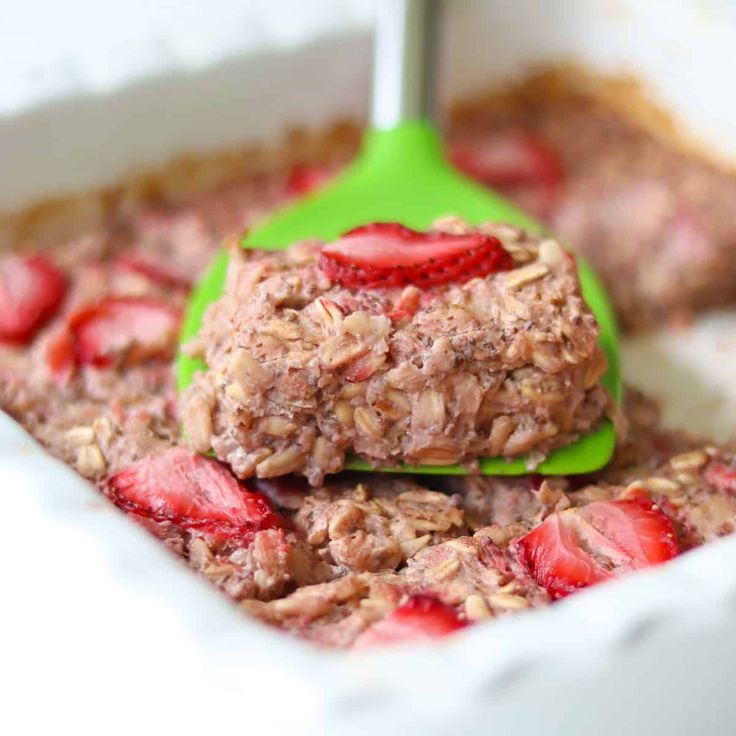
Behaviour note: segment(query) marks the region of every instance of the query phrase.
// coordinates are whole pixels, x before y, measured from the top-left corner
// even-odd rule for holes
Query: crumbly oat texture
[[[519,183],[491,171],[485,181],[534,213],[567,244],[584,255],[603,279],[624,328],[652,327],[664,322],[685,323],[696,310],[736,302],[736,221],[732,214],[736,206],[736,176],[691,153],[681,152],[592,99],[559,90],[559,83],[551,94],[544,85],[532,85],[500,104],[477,104],[458,117],[452,144],[467,153],[470,160],[482,160],[484,151],[522,130],[559,159],[556,177],[547,176]]]
[[[649,498],[668,542],[683,551],[736,531],[736,450],[662,428],[654,403],[629,390],[622,409],[630,429],[609,468],[582,478],[428,478],[343,474],[316,489],[294,475],[242,483],[243,492],[260,491],[275,514],[240,540],[219,536],[191,519],[154,517],[143,505],[126,513],[157,536],[175,556],[252,615],[291,634],[326,646],[347,647],[387,623],[416,596],[431,596],[471,625],[547,604],[552,600],[539,575],[519,554],[519,541],[551,518],[574,520],[573,529],[583,528],[575,514],[587,505]],[[275,168],[179,207],[134,207],[124,202],[95,232],[59,242],[45,253],[65,274],[68,290],[59,308],[25,345],[0,344],[0,405],[50,450],[110,495],[109,479],[145,460],[174,452],[185,457],[170,360],[176,341],[170,330],[154,335],[127,328],[124,320],[112,323],[123,342],[99,343],[98,364],[57,361],[58,337],[69,337],[70,316],[111,297],[144,300],[136,303],[160,316],[182,307],[188,290],[227,233],[240,231],[283,202],[289,188],[286,173]],[[567,184],[555,194],[549,213],[579,197],[578,215],[588,213],[600,237],[586,246],[614,294],[619,312],[628,324],[652,323],[697,304],[719,303],[734,297],[730,229],[734,181],[704,165],[662,148],[642,155],[658,144],[597,109],[577,104],[478,115],[468,133],[474,144],[488,142],[512,128],[526,127],[549,138],[563,159]],[[629,207],[606,208],[606,197],[591,211],[585,201],[585,180],[612,166],[603,189],[635,190],[640,177],[654,177],[672,197],[672,211],[693,206],[708,238],[706,252],[696,247],[694,269],[689,245],[703,240],[668,241],[657,236],[658,227],[644,228],[639,217],[628,231],[630,254],[618,260],[613,245],[633,213]],[[651,267],[664,258],[669,279],[656,278],[657,284],[685,284],[682,290],[649,288]],[[700,184],[669,188],[683,167],[692,167]],[[515,185],[507,193],[523,201],[530,187]],[[543,179],[543,205],[549,206],[548,178]],[[713,208],[698,208],[698,201],[712,201]]]
[[[436,287],[348,288],[334,281],[321,266],[322,243],[300,242],[281,254],[233,249],[226,288],[221,300],[210,307],[193,352],[205,360],[210,370],[198,374],[181,402],[184,427],[196,451],[213,451],[242,478],[304,473],[314,486],[322,483],[325,475],[341,470],[347,452],[377,465],[472,463],[478,456],[528,456],[531,467],[549,453],[595,428],[610,406],[609,397],[599,383],[607,364],[598,343],[598,324],[581,296],[574,262],[553,239],[539,239],[510,226],[490,223],[475,230],[449,218],[436,224],[436,231],[460,234],[479,232],[496,237],[514,259],[510,270]]]

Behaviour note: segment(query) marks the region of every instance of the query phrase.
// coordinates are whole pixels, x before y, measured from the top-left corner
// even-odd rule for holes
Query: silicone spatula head
[[[320,191],[283,209],[246,237],[241,244],[246,248],[280,250],[309,237],[331,242],[350,229],[370,222],[398,222],[418,230],[425,230],[439,217],[453,214],[474,225],[487,221],[506,222],[541,234],[543,226],[507,200],[461,175],[446,159],[438,133],[429,121],[428,69],[434,13],[433,3],[426,0],[387,0],[378,27],[376,48],[373,119],[357,159],[338,177]],[[600,469],[610,460],[616,444],[612,423],[606,419],[595,431],[549,455],[533,472],[544,474],[581,474]],[[621,397],[617,327],[605,289],[592,270],[578,259],[583,295],[600,324],[600,343],[609,364],[603,383],[618,402]],[[190,297],[181,338],[184,345],[199,333],[206,307],[222,295],[228,260],[227,252],[221,251]],[[461,466],[405,466],[378,470],[359,460],[349,459],[345,468],[375,471],[463,475],[469,471]],[[478,460],[482,475],[519,475],[529,472],[524,457],[513,461],[488,457]],[[180,391],[190,384],[195,372],[207,367],[181,350],[177,360],[177,380]]]

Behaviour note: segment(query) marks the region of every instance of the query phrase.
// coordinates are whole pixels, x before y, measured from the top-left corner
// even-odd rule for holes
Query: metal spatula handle
[[[438,10],[438,0],[379,0],[374,51],[372,106],[371,122],[374,128],[381,130],[391,129],[407,121],[432,120],[434,111],[434,65]]]

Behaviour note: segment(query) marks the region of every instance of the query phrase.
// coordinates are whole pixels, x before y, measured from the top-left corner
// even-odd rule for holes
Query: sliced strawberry
[[[39,256],[25,256],[10,254],[0,258],[0,341],[21,344],[27,343],[34,335],[56,312],[66,292],[66,279],[59,269],[46,258]]]
[[[324,247],[320,259],[320,266],[331,279],[347,287],[395,287],[411,285],[426,287],[454,282],[463,282],[475,277],[513,268],[513,260],[497,238],[479,233],[456,235],[440,232],[418,232],[396,223],[375,223],[351,230],[337,241]]]
[[[290,171],[286,180],[285,189],[287,196],[292,197],[302,196],[312,192],[328,183],[334,176],[334,172],[329,168],[322,166],[301,164],[303,165],[295,165]]]
[[[63,386],[67,384],[73,375],[75,367],[74,345],[73,338],[70,332],[66,328],[61,330],[51,337],[45,348],[45,358],[50,371],[56,383]]]
[[[553,513],[541,524],[516,542],[520,558],[537,582],[556,598],[563,597],[576,590],[608,579],[623,572],[639,569],[666,561],[680,552],[673,523],[648,497],[643,494],[634,498],[594,502],[580,508]]]
[[[120,362],[130,365],[152,358],[166,359],[171,356],[178,333],[180,316],[178,310],[156,300],[131,297],[107,297],[101,301],[78,311],[70,317],[68,328],[72,336],[74,356],[77,364],[88,364],[103,367]]]
[[[625,554],[632,570],[664,562],[676,556],[679,552],[674,525],[670,519],[644,492],[635,497],[605,502],[594,502],[582,508],[580,512],[583,519],[604,536],[614,547]]]
[[[577,589],[609,579],[612,574],[600,566],[596,560],[581,548],[573,523],[568,523],[571,517],[560,512],[551,514],[546,520],[518,541],[519,556],[538,584],[545,588],[554,597],[562,597]]]
[[[557,152],[542,138],[528,132],[516,130],[498,134],[480,144],[455,146],[450,155],[456,166],[467,175],[492,188],[497,189],[518,201],[541,216],[550,214],[558,197],[563,179],[563,164]]]
[[[121,269],[142,275],[155,284],[163,286],[187,290],[191,288],[192,283],[190,279],[159,259],[142,253],[131,252],[119,256],[116,261],[116,265]]]
[[[412,596],[383,619],[372,625],[354,640],[353,648],[357,649],[376,646],[390,645],[402,643],[419,643],[433,640],[439,637],[445,636],[461,629],[468,625],[466,621],[461,620],[455,610],[447,606],[433,596],[424,594]]]
[[[511,131],[506,133],[496,135],[481,144],[465,146],[456,146],[451,152],[451,157],[456,166],[469,175],[491,186],[501,188],[529,184],[539,184],[558,185],[563,179],[563,166],[559,156],[543,138],[524,131]]]
[[[283,527],[283,520],[273,510],[268,500],[261,494],[248,491],[225,467],[213,459],[201,456],[181,447],[175,447],[162,453],[148,456],[110,477],[106,485],[116,504],[127,511],[157,521],[170,521],[181,527],[212,533],[229,538],[249,538],[259,530]]]
[[[720,493],[736,495],[736,466],[728,467],[721,463],[713,463],[707,469],[704,475],[706,481],[717,489]]]

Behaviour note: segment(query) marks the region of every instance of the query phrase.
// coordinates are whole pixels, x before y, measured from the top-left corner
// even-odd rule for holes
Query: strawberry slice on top
[[[474,277],[482,277],[494,272],[514,268],[513,259],[497,238],[477,232],[459,235],[436,231],[419,232],[397,223],[374,223],[351,230],[338,240],[323,247],[320,257],[320,268],[334,281],[348,288],[369,287],[401,287],[409,285],[428,287],[455,282],[464,282]]]
[[[546,589],[553,598],[561,598],[581,588],[607,580],[621,573],[646,567],[666,561],[677,555],[680,551],[673,522],[643,493],[632,498],[609,501],[597,501],[582,507],[554,513],[515,543],[521,561],[527,567],[537,583]]]
[[[334,178],[335,172],[327,167],[323,166],[303,164],[296,164],[289,172],[285,185],[285,191],[287,196],[292,197],[302,196],[310,193],[322,187]]]
[[[556,151],[541,137],[527,131],[514,130],[500,133],[480,143],[459,145],[452,148],[450,156],[456,166],[468,176],[493,189],[497,189],[515,199],[540,216],[550,215],[559,194],[564,177],[562,160]]]
[[[359,649],[404,643],[417,643],[426,642],[450,634],[467,626],[468,622],[460,619],[455,610],[444,604],[434,596],[425,594],[419,594],[411,596],[383,619],[373,624],[360,635],[353,644],[353,649]]]
[[[222,465],[213,459],[198,455],[182,447],[175,447],[162,453],[149,455],[110,477],[107,482],[107,488],[116,504],[125,510],[156,521],[170,521],[183,528],[216,534],[220,537],[250,539],[254,533],[266,529],[283,527],[283,520],[272,508],[267,498],[261,494],[249,491]]]
[[[26,344],[35,334],[56,312],[66,292],[66,280],[63,274],[53,263],[41,256],[27,256],[12,254],[0,257],[0,341],[9,343]]]
[[[66,386],[74,374],[76,366],[74,354],[74,345],[72,336],[67,329],[63,328],[52,335],[46,344],[44,353],[47,366],[56,384],[60,386]]]
[[[180,317],[178,310],[154,299],[134,297],[107,297],[100,301],[79,310],[70,317],[68,327],[72,337],[73,354],[77,364],[105,367],[120,363],[131,365],[153,358],[165,359],[171,356],[177,339]]]
[[[559,155],[540,137],[526,131],[510,131],[497,134],[480,144],[455,147],[451,153],[451,157],[456,166],[469,175],[491,186],[502,188],[530,184],[558,185],[563,177],[563,167]]]
[[[159,258],[140,252],[129,252],[119,256],[115,263],[119,269],[141,275],[154,284],[188,291],[192,285],[191,279],[187,276]]]

